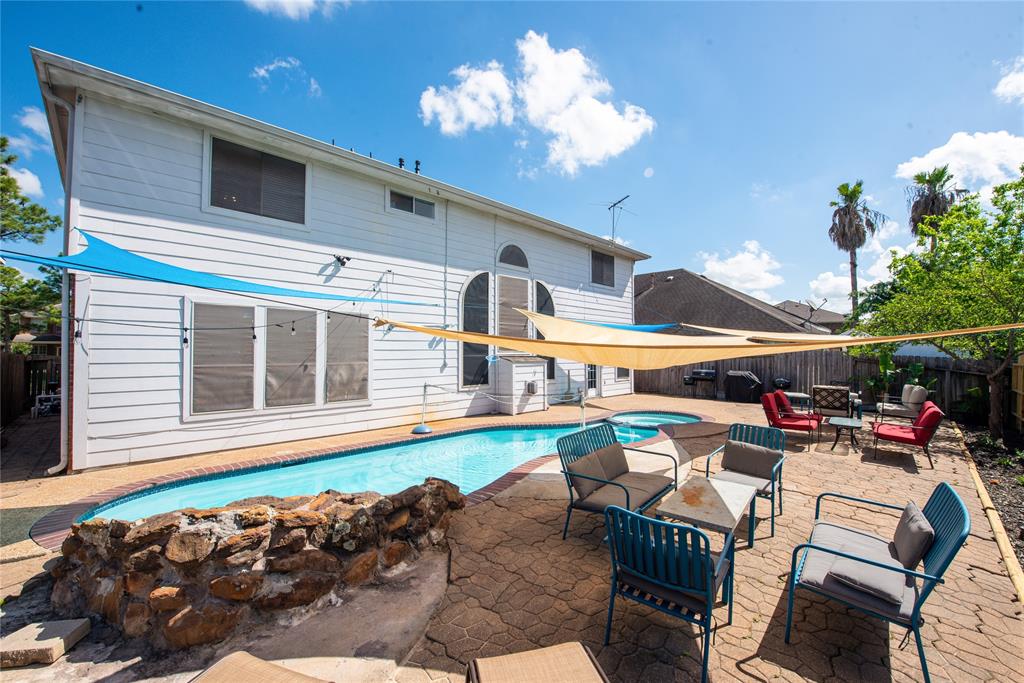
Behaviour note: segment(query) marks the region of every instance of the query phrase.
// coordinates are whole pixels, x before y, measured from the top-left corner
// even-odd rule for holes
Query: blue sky
[[[962,185],[978,191],[1006,179],[1024,157],[1024,7],[1019,3],[800,4],[796,3],[546,4],[280,3],[256,0],[246,3],[2,3],[0,130],[17,141],[19,177],[59,214],[62,191],[54,160],[31,109],[42,106],[27,47],[35,45],[281,126],[389,161],[421,159],[425,174],[595,233],[609,234],[608,202],[630,194],[616,235],[654,256],[637,271],[687,267],[768,299],[827,297],[832,308],[847,308],[845,258],[826,238],[835,185],[862,177],[874,206],[894,219],[861,256],[861,283],[884,277],[889,248],[907,249],[905,175],[948,162]],[[61,246],[55,236],[37,251],[54,254]]]

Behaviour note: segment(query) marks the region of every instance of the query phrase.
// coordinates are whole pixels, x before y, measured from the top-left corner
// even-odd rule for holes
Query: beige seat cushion
[[[593,452],[576,460],[567,466],[571,483],[580,499],[586,498],[603,485],[602,483],[581,477],[574,477],[573,474],[579,474],[604,480],[608,480],[599,457],[599,452]]]
[[[609,480],[613,480],[617,477],[629,472],[629,468],[624,451],[623,446],[617,442],[593,452],[600,461],[605,474],[605,478]]]
[[[879,402],[876,406],[876,411],[880,414],[901,417],[914,418],[920,413],[919,409],[915,409],[899,404],[895,403]]]
[[[768,493],[771,489],[771,479],[752,476],[747,474],[726,470],[724,470],[712,475],[711,479],[726,481],[742,484],[756,488],[759,492]]]
[[[535,650],[474,660],[470,666],[475,669],[475,679],[481,683],[533,683],[537,681],[557,681],[561,683],[602,683],[607,680],[580,642],[569,642]]]
[[[325,683],[323,679],[308,676],[258,658],[244,651],[237,651],[222,658],[209,668],[193,679],[193,683]]]
[[[652,498],[660,491],[675,484],[671,477],[656,474],[640,472],[628,472],[611,481],[626,487],[629,492],[629,507],[635,509]],[[576,502],[575,506],[581,509],[596,512],[603,512],[608,506],[613,505],[621,507],[627,507],[624,492],[618,486],[606,485],[596,490],[587,497]]]
[[[781,451],[754,444],[732,440],[727,440],[722,458],[722,469],[745,474],[763,479],[771,479],[774,467],[783,456]]]

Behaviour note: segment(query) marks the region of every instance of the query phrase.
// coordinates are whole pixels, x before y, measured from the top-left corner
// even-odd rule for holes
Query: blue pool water
[[[135,494],[89,510],[81,519],[100,517],[133,521],[155,514],[187,507],[203,508],[219,506],[248,497],[263,495],[282,497],[315,494],[328,489],[350,492],[375,491],[385,494],[396,493],[431,476],[445,479],[457,484],[462,492],[467,493],[483,487],[524,462],[556,452],[556,439],[579,429],[578,425],[534,428],[502,428],[429,438],[373,448],[283,467],[271,467],[240,473],[193,480],[184,484],[159,486],[141,494]],[[655,436],[656,430],[614,424],[620,442],[629,443]]]
[[[701,418],[690,414],[653,411],[636,411],[616,414],[608,420],[614,424],[642,428],[654,428],[662,424],[683,424],[700,422]]]

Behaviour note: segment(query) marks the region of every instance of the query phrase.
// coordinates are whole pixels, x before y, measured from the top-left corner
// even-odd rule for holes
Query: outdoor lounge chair
[[[706,463],[706,477],[749,485],[755,488],[757,497],[769,498],[771,502],[771,535],[775,536],[775,502],[778,497],[778,513],[782,514],[782,478],[785,444],[785,434],[781,429],[735,423],[730,426],[727,443],[709,454]],[[722,460],[722,469],[713,476],[709,475],[712,458],[719,453],[724,453]]]
[[[793,549],[789,587],[785,642],[790,643],[795,589],[803,588],[840,602],[854,609],[906,628],[914,634],[925,682],[930,681],[920,630],[922,607],[936,585],[943,583],[942,576],[970,533],[970,519],[963,501],[948,483],[943,482],[936,487],[922,510],[911,502],[904,507],[833,493],[818,495],[813,531],[808,542]],[[820,520],[821,503],[827,496],[895,510],[903,510],[903,514],[891,541],[868,532]],[[923,572],[916,570],[923,559]]]
[[[605,510],[611,557],[611,588],[604,644],[609,644],[615,600],[618,595],[698,626],[702,635],[702,683],[707,682],[712,613],[716,596],[721,588],[723,600],[728,604],[728,624],[732,623],[734,586],[735,540],[731,532],[726,538],[721,555],[711,554],[708,536],[696,528],[650,518],[613,505]]]
[[[873,422],[871,426],[874,437],[874,455],[877,460],[877,444],[879,440],[901,443],[922,447],[933,469],[934,465],[929,450],[929,445],[944,417],[944,413],[932,402],[926,401],[917,417],[910,426],[889,423]]]
[[[578,642],[568,642],[552,646],[511,654],[471,660],[465,678],[467,683],[532,683],[539,681],[574,683],[610,683],[590,649]]]
[[[613,426],[606,423],[561,437],[557,441],[557,448],[569,494],[569,501],[563,535],[566,539],[572,511],[576,509],[602,514],[609,505],[618,505],[630,510],[646,511],[668,493],[678,488],[678,462],[672,455],[647,450],[624,447],[618,442]],[[673,477],[650,473],[630,471],[625,455],[626,450],[664,457],[672,461]]]
[[[851,417],[853,413],[853,402],[849,388],[845,386],[815,385],[811,389],[813,411],[817,414],[824,417]]]
[[[888,396],[882,401],[876,402],[876,411],[884,422],[885,417],[901,417],[913,420],[918,417],[927,401],[928,391],[925,387],[906,383],[903,387],[900,397]]]
[[[268,683],[272,682],[293,683],[326,683],[324,680],[296,672],[271,662],[267,662],[244,651],[236,651],[224,657],[193,679],[190,683]]]
[[[820,418],[810,416],[810,414],[782,415],[774,393],[766,393],[761,396],[762,405],[767,419],[770,426],[783,430],[802,431],[808,433],[808,450],[810,450],[811,442],[811,434],[818,430],[820,423]]]

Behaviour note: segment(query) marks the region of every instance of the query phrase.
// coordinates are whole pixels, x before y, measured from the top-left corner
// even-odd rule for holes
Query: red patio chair
[[[785,430],[806,432],[808,436],[808,450],[810,450],[812,434],[817,431],[820,424],[820,416],[810,414],[794,413],[787,415],[781,413],[775,393],[766,393],[761,396],[762,405],[770,426]]]
[[[877,460],[877,444],[879,440],[901,443],[921,447],[928,458],[930,465],[934,470],[934,465],[929,450],[929,445],[944,417],[944,413],[932,401],[926,401],[912,425],[908,426],[898,424],[877,422],[872,422],[872,430],[874,437],[874,455]]]

